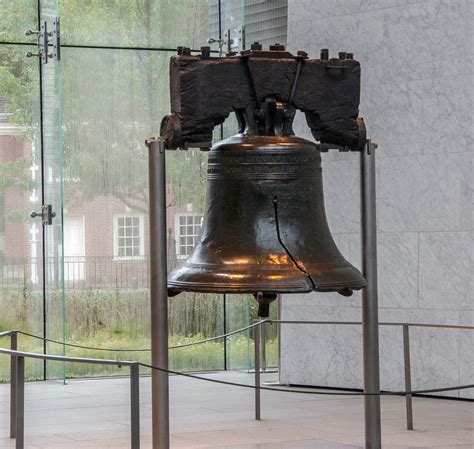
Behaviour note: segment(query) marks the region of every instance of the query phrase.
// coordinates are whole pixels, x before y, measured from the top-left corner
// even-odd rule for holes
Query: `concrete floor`
[[[213,384],[180,377],[171,377],[171,448],[225,449],[341,449],[362,448],[364,443],[363,398],[357,397],[318,396],[268,392],[262,392],[262,421],[256,422],[253,418],[253,390]],[[26,384],[26,415],[25,448],[72,449],[130,448],[129,423],[129,387],[127,378],[71,381],[66,387],[58,382],[42,382]],[[404,399],[397,397],[382,397],[384,449],[432,448],[443,449],[474,449],[474,403],[457,401],[421,398],[414,398],[414,431],[405,431],[405,416]],[[142,448],[151,448],[150,421],[150,378],[142,378],[141,383],[141,400]],[[14,448],[14,441],[9,439],[9,385],[0,385],[0,399],[2,404],[0,416],[0,449]],[[252,376],[242,373],[218,373],[207,376],[243,383],[252,383]],[[276,380],[272,374],[263,376],[268,380]]]

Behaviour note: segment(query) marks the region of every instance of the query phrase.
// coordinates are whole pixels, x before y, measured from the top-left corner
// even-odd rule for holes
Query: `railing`
[[[64,261],[64,280],[67,288],[75,290],[124,289],[137,289],[149,287],[149,261],[148,257],[124,258],[118,258],[111,256],[65,256]],[[27,286],[32,289],[42,289],[41,281],[43,269],[43,258],[22,258],[20,259],[6,259],[0,263],[0,289],[21,289]],[[45,268],[50,279],[60,279],[62,274],[61,257],[54,256],[45,258]]]
[[[86,363],[103,365],[128,366],[130,370],[130,399],[131,421],[131,449],[140,449],[140,414],[139,391],[139,363],[135,361],[124,361],[101,359],[70,357],[17,351],[17,331],[0,332],[0,337],[10,336],[11,340],[11,349],[0,348],[0,353],[9,354],[11,361],[10,404],[10,438],[16,438],[16,449],[24,449],[24,431],[25,375],[25,358],[30,358],[62,362]]]
[[[11,349],[0,348],[0,353],[9,354],[11,359],[10,412],[10,438],[16,438],[16,449],[24,449],[24,387],[25,377],[24,372],[25,358],[33,358],[53,361],[83,363],[123,366],[130,366],[131,449],[140,449],[139,376],[139,365],[146,366],[163,371],[162,369],[134,361],[126,361],[71,357],[17,351],[18,333],[41,339],[40,337],[14,330],[0,333],[0,337],[10,336]],[[256,321],[250,325],[232,332],[197,342],[171,347],[168,349],[176,349],[192,345],[202,344],[220,339],[224,339],[239,332],[244,332],[254,328],[255,332],[254,337],[255,364],[254,383],[255,417],[256,421],[261,419],[261,390],[292,392],[298,392],[298,390],[292,390],[266,387],[261,385],[262,358],[263,354],[262,349],[265,345],[265,324],[332,325],[361,326],[362,322],[352,321],[341,322],[332,321],[268,320]],[[405,396],[407,429],[413,431],[413,405],[412,400],[413,394],[432,393],[474,387],[473,385],[413,391],[411,383],[410,340],[409,327],[419,327],[449,329],[474,330],[474,326],[406,323],[402,322],[381,322],[379,326],[392,326],[401,327],[403,332],[404,368],[405,388],[404,392],[382,392],[381,394]],[[64,345],[89,349],[118,352],[126,352],[128,349],[93,348],[72,344],[58,342],[50,340]],[[339,395],[357,395],[362,393],[315,392],[314,394]],[[192,375],[168,371],[168,373],[185,375],[186,377],[210,380]],[[230,382],[212,380],[214,382],[245,387],[250,386],[237,384]],[[133,349],[133,351],[149,351],[149,349]]]
[[[425,324],[398,322],[380,322],[379,326],[390,326],[401,327],[403,332],[404,373],[406,406],[406,418],[408,430],[413,430],[413,409],[411,373],[410,340],[410,335],[409,331],[410,327],[440,328],[443,329],[453,329],[474,330],[474,326],[458,325]],[[279,325],[284,324],[302,324],[325,325],[354,325],[361,326],[362,322],[321,321],[291,320],[265,320],[261,322],[263,326],[267,323],[274,323]],[[256,419],[260,419],[261,414],[260,409],[260,390],[256,389],[255,408]],[[260,350],[259,346],[260,338],[255,338],[255,353],[256,357],[260,354]],[[255,382],[256,386],[260,386],[260,374],[255,373]]]

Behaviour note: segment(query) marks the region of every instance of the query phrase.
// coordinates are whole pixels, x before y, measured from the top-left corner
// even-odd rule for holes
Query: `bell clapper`
[[[257,301],[259,305],[258,310],[258,316],[261,318],[268,318],[269,316],[269,307],[272,302],[277,299],[277,294],[275,293],[270,293],[258,292],[254,294],[254,296]]]

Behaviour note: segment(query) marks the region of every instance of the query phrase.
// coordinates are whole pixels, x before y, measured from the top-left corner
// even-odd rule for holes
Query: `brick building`
[[[60,280],[62,251],[64,251],[64,279],[68,288],[138,288],[148,286],[148,215],[144,206],[133,208],[133,199],[127,199],[127,204],[112,195],[98,195],[92,198],[76,201],[73,206],[65,207],[63,217],[64,225],[63,242],[64,248],[61,247],[61,217],[58,210],[48,235],[56,233],[53,244],[46,244],[46,264],[50,265],[48,272],[49,281]],[[0,287],[5,288],[25,285],[40,288],[43,267],[40,218],[32,219],[30,213],[41,209],[41,180],[32,143],[21,139],[22,130],[17,127],[4,123],[0,127],[0,163],[7,164],[25,160],[24,179],[32,178],[30,184],[20,186],[13,182],[3,190],[0,196]],[[201,224],[201,215],[194,213],[192,204],[174,205],[172,188],[167,185],[167,226],[169,262],[170,269],[187,256],[194,246]]]

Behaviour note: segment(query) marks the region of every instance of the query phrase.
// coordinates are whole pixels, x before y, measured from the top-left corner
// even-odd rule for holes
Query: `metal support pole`
[[[226,295],[224,292],[223,297],[223,335],[227,334],[227,306]],[[224,371],[227,371],[228,367],[227,358],[227,337],[223,337],[224,363]]]
[[[150,250],[150,281],[151,303],[151,329],[152,365],[164,369],[168,369],[168,326],[167,261],[166,220],[166,190],[165,167],[165,149],[163,140],[159,138],[154,138],[147,141],[149,152],[149,188]],[[152,369],[152,449],[169,449],[169,378],[168,373]]]
[[[10,358],[11,362],[10,373],[11,373],[10,382],[10,438],[16,438],[16,412],[17,390],[17,357],[12,355]],[[11,339],[10,344],[11,350],[17,351],[17,332],[13,331],[10,337]]]
[[[378,308],[377,271],[377,246],[376,223],[376,191],[375,150],[377,145],[368,140],[366,146],[361,153],[360,165],[361,177],[361,227],[362,259],[363,274],[367,281],[367,285],[362,291],[363,348],[364,380],[364,393],[380,393],[379,354]],[[381,449],[381,426],[380,397],[376,394],[365,396],[365,449]]]
[[[131,415],[131,449],[140,449],[140,408],[139,385],[139,364],[138,363],[130,365],[130,393]]]
[[[411,366],[410,353],[409,330],[409,325],[403,325],[403,340],[404,358],[405,380],[405,391],[411,391],[412,387],[411,380]],[[407,430],[413,430],[413,419],[412,398],[412,394],[405,394],[406,402],[406,408]]]
[[[16,406],[16,449],[24,449],[24,387],[25,361],[24,357],[17,357],[17,383]]]
[[[265,322],[260,326],[261,330],[261,360],[262,372],[266,372],[267,368],[266,347],[266,324]]]
[[[261,401],[260,394],[261,390],[259,388],[261,384],[260,377],[260,372],[261,368],[260,361],[261,352],[260,351],[261,329],[261,325],[254,327],[255,335],[254,341],[255,357],[255,361],[254,365],[255,369],[255,387],[257,387],[255,390],[255,419],[260,421],[261,417]]]

